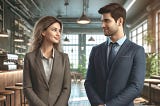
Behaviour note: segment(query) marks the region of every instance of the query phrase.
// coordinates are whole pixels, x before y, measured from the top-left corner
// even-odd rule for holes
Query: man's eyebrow
[[[104,21],[110,21],[110,19],[102,19],[101,21],[103,22]]]

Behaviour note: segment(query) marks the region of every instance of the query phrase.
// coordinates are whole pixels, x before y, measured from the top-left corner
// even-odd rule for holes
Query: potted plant
[[[86,59],[85,55],[82,55],[81,57],[81,61],[78,66],[78,72],[82,74],[83,78],[85,77],[86,73]]]

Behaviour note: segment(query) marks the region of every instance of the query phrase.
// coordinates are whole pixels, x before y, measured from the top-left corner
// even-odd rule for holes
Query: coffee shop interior
[[[125,8],[127,12],[127,16],[125,28],[125,33],[127,38],[139,45],[143,46],[145,50],[146,56],[146,77],[143,89],[140,96],[134,100],[135,106],[160,106],[160,57],[159,59],[160,53],[160,4],[159,0],[0,0],[0,105],[3,106],[4,102],[8,106],[27,106],[27,101],[23,94],[22,89],[23,69],[24,55],[27,53],[33,39],[32,34],[33,27],[36,21],[40,18],[47,15],[54,16],[61,20],[63,24],[63,33],[61,39],[63,52],[67,53],[69,57],[70,63],[71,74],[72,80],[71,93],[69,101],[69,106],[90,106],[89,102],[86,95],[84,87],[84,81],[87,69],[90,52],[93,46],[95,46],[107,40],[104,35],[101,26],[101,16],[98,12],[99,8],[109,3],[114,2],[121,4]],[[9,90],[10,92],[5,92],[5,90]]]

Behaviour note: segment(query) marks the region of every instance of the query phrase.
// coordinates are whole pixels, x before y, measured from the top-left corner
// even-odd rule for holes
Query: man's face
[[[116,34],[118,30],[118,20],[116,23],[115,21],[113,17],[112,17],[110,13],[106,13],[102,14],[102,17],[101,18],[103,31],[105,36],[112,36]]]

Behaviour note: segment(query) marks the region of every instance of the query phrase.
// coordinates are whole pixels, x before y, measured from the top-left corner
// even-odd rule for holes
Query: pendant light
[[[7,32],[4,27],[4,20],[5,22],[4,17],[4,12],[5,14],[4,9],[4,0],[3,1],[3,13],[2,22],[3,20],[2,25],[2,29],[0,33],[0,37],[9,37],[9,34],[8,36]]]
[[[87,40],[90,41],[95,41],[95,40],[92,36]]]
[[[88,24],[92,21],[86,16],[86,4],[85,0],[83,0],[83,11],[81,16],[77,21],[78,24]]]
[[[66,42],[70,42],[70,41],[67,36],[66,36],[64,40]]]

